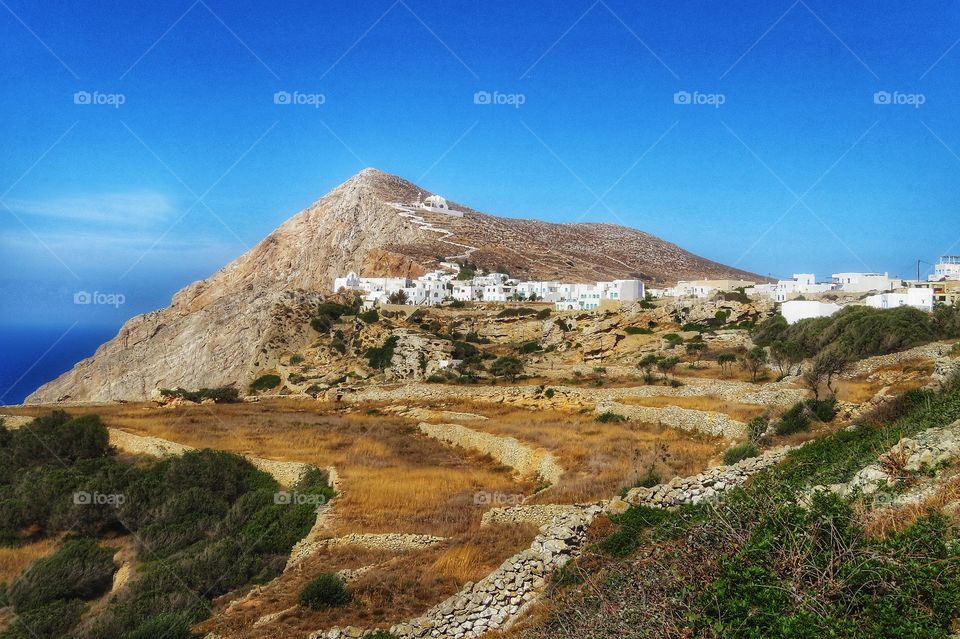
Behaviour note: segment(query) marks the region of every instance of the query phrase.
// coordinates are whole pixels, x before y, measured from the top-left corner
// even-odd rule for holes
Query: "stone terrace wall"
[[[578,551],[594,518],[602,509],[598,506],[590,506],[557,518],[542,527],[540,533],[529,548],[504,561],[499,568],[480,581],[466,584],[460,592],[434,607],[422,616],[392,627],[389,631],[401,639],[442,638],[471,639],[491,630],[507,626],[517,618],[545,587],[552,572],[566,564]],[[359,637],[372,631],[351,627],[317,631],[309,635],[310,639],[339,639],[345,637]]]
[[[742,484],[750,477],[765,468],[781,461],[791,449],[789,446],[768,451],[759,456],[741,461],[733,465],[716,467],[687,478],[675,478],[667,483],[648,488],[640,487],[631,489],[624,498],[615,498],[607,505],[607,511],[611,514],[621,514],[631,506],[671,507],[686,504],[696,504],[702,501],[718,498],[724,492]]]
[[[731,440],[740,439],[746,436],[746,425],[722,413],[669,406],[651,407],[620,404],[612,401],[603,401],[598,403],[595,410],[597,414],[612,412],[630,419],[651,423],[657,423],[674,428],[716,436],[720,436]]]
[[[468,428],[458,424],[433,424],[421,422],[418,427],[425,435],[447,443],[487,454],[502,463],[513,468],[522,476],[537,476],[552,484],[557,483],[564,472],[551,453],[542,449],[535,449],[525,445],[514,438],[497,436]]]
[[[519,504],[513,506],[501,508],[492,508],[484,513],[481,520],[481,526],[500,524],[533,523],[542,526],[549,523],[558,516],[562,517],[578,511],[582,506],[558,504],[550,504],[542,505],[538,504],[528,505]]]

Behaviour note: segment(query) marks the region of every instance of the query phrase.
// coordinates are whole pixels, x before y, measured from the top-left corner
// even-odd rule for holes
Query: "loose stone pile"
[[[434,607],[418,618],[393,626],[389,631],[402,639],[424,638],[428,637],[463,639],[477,637],[490,630],[508,625],[536,596],[545,586],[551,573],[566,564],[575,554],[584,540],[588,527],[601,510],[600,506],[588,506],[555,518],[543,527],[530,548],[509,558],[496,571],[474,584],[468,583],[460,592]],[[310,639],[340,639],[344,637],[360,637],[373,631],[350,627],[318,631],[310,635]]]
[[[694,476],[683,478],[676,478],[665,484],[660,484],[651,488],[639,487],[631,489],[624,498],[614,498],[608,503],[607,512],[614,515],[623,513],[631,506],[673,507],[685,504],[697,504],[703,501],[717,498],[724,492],[740,485],[757,472],[782,460],[789,451],[789,446],[768,451],[757,457],[746,459],[732,465],[713,468]]]

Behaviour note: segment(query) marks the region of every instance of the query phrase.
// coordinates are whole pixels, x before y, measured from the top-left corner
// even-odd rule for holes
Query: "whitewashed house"
[[[869,296],[864,300],[867,306],[880,309],[890,309],[905,306],[913,307],[926,312],[932,312],[934,304],[934,291],[930,288],[908,288],[905,292],[889,293],[882,293]]]
[[[832,275],[833,284],[839,289],[845,292],[860,293],[874,291],[882,292],[892,290],[893,286],[893,280],[889,277],[888,273],[870,273],[846,272],[844,273],[836,273]]]
[[[945,281],[956,281],[960,280],[960,255],[947,255],[940,258],[934,268],[934,273],[928,276],[928,281],[936,282]]]
[[[839,311],[841,307],[834,303],[827,303],[818,301],[806,300],[790,300],[783,303],[780,308],[781,313],[788,324],[793,324],[801,320],[806,319],[822,317],[828,317]]]

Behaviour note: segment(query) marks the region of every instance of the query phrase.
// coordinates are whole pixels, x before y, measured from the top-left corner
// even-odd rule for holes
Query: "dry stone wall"
[[[466,584],[460,592],[434,607],[421,616],[390,628],[390,632],[401,639],[439,638],[472,639],[494,629],[507,627],[529,606],[546,586],[551,573],[564,565],[577,553],[585,538],[588,527],[602,509],[598,506],[589,506],[555,518],[543,527],[529,548],[504,561],[499,568],[480,581]],[[358,637],[374,632],[354,627],[346,627],[318,631],[310,635],[310,639],[340,639],[346,637]]]
[[[594,411],[598,414],[611,412],[629,419],[660,424],[688,431],[723,437],[731,440],[740,439],[746,436],[746,425],[722,413],[681,408],[673,406],[653,407],[620,404],[612,401],[599,401]]]
[[[732,465],[713,468],[694,476],[683,478],[675,478],[669,482],[649,488],[639,487],[629,490],[624,498],[615,498],[608,503],[607,512],[611,514],[622,514],[631,506],[673,507],[685,504],[697,504],[703,501],[717,499],[725,492],[742,484],[750,477],[765,468],[781,461],[789,451],[791,447],[783,447],[768,451],[757,457],[746,459]]]
[[[484,513],[481,520],[481,526],[500,524],[532,523],[541,526],[548,524],[556,517],[563,517],[578,511],[582,506],[559,504],[549,504],[543,505],[537,504],[529,505],[519,504],[513,506],[501,508],[492,508]]]
[[[545,450],[532,448],[511,437],[503,437],[471,429],[458,424],[432,424],[422,421],[418,427],[425,435],[447,443],[487,454],[502,463],[516,470],[521,476],[538,477],[552,484],[557,483],[564,472],[552,454]]]

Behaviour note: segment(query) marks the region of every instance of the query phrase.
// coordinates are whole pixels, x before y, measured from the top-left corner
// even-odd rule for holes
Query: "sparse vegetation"
[[[321,610],[344,605],[350,601],[351,597],[344,581],[340,576],[332,573],[324,573],[310,580],[300,592],[299,603],[304,606],[314,610]]]
[[[281,381],[280,375],[272,374],[266,374],[259,377],[249,385],[249,391],[252,393],[273,389],[280,385]]]
[[[723,462],[727,465],[733,465],[740,461],[757,456],[759,452],[756,445],[752,442],[748,441],[731,447],[723,454]]]
[[[369,348],[366,352],[366,358],[371,369],[383,370],[391,366],[395,348],[398,341],[397,336],[391,336],[385,340],[382,346]]]

